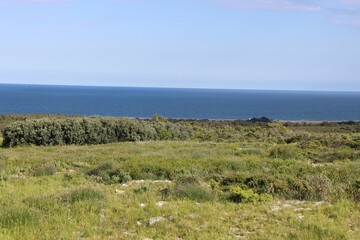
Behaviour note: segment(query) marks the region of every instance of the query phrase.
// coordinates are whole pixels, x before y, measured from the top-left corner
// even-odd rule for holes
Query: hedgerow
[[[3,129],[3,141],[2,146],[7,148],[25,145],[47,146],[60,145],[79,145],[102,144],[117,142],[132,141],[167,140],[185,140],[189,138],[193,135],[192,128],[184,124],[174,123],[156,115],[153,119],[146,120],[119,118],[91,117],[78,117],[55,119],[48,118],[36,119],[14,122]]]

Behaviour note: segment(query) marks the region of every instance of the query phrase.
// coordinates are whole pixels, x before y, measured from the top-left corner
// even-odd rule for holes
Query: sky
[[[120,86],[198,88],[307,90],[360,91],[360,0],[0,0],[0,83]]]

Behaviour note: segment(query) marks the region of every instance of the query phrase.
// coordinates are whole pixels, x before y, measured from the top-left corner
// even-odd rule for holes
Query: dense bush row
[[[189,139],[201,141],[227,142],[263,141],[282,145],[272,150],[270,157],[275,158],[289,159],[307,157],[314,162],[329,162],[339,159],[355,159],[360,155],[352,154],[360,148],[360,122],[329,123],[330,125],[323,123],[287,123],[271,122],[266,118],[243,120],[224,121],[196,120],[182,120],[166,119],[157,115],[151,119],[132,119],[97,117],[82,117],[58,115],[0,115],[0,127],[3,133],[3,147],[13,147],[21,145],[58,145],[75,144],[79,145],[108,143],[122,141],[171,140],[185,140]],[[320,147],[334,149],[334,152],[324,152],[320,153],[316,150]]]
[[[79,145],[92,144],[101,144],[124,141],[170,140],[184,140],[189,138],[193,135],[191,129],[184,124],[172,123],[159,116],[155,116],[149,120],[128,119],[120,118],[78,117],[59,119],[54,119],[46,118],[14,122],[3,129],[3,147],[13,147],[21,145],[35,145],[39,146],[75,144]]]

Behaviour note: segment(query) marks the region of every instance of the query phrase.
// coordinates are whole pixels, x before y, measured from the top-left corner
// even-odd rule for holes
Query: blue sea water
[[[172,118],[221,119],[244,119],[265,116],[272,119],[291,120],[360,120],[360,92],[324,92],[302,91],[276,91],[254,90],[225,90],[203,89],[183,89],[149,88],[109,87],[63,86],[29,85],[22,85],[0,84],[0,114],[28,114],[32,113],[63,114],[116,116],[137,117],[150,117],[157,114]]]

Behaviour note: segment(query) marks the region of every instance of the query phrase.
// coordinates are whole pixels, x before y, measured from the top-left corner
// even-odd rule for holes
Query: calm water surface
[[[21,85],[0,84],[0,114],[49,113],[89,115],[121,116],[136,117],[150,117],[157,113],[170,118],[227,119],[244,119],[265,116],[274,119],[297,120],[360,120],[360,92],[330,92],[284,91],[240,90],[179,89],[153,88],[100,87],[66,86]]]

